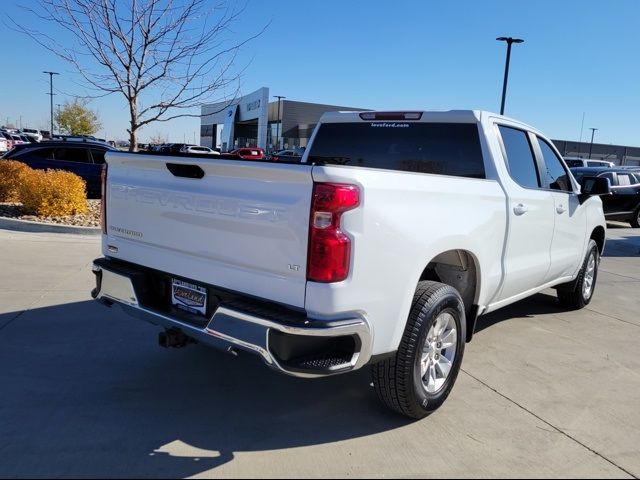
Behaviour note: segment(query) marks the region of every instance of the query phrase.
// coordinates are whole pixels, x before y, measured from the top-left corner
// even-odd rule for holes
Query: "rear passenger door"
[[[83,146],[66,146],[56,148],[54,153],[57,166],[54,168],[60,168],[71,172],[83,178],[87,183],[87,191],[93,191],[96,185],[100,185],[100,166],[94,165],[91,157],[89,153],[89,149]]]
[[[525,130],[506,125],[497,125],[502,142],[502,151],[508,175],[504,180],[504,186],[508,194],[508,228],[504,261],[505,277],[501,291],[498,295],[498,301],[507,300],[544,284],[550,265],[550,253],[553,236],[554,214],[554,200],[550,192],[544,189],[538,165],[533,148],[534,136]]]
[[[564,277],[573,275],[581,264],[585,245],[586,229],[586,210],[581,204],[578,197],[578,192],[574,192],[568,171],[563,164],[555,150],[548,141],[536,135],[536,148],[539,158],[539,164],[543,173],[542,178],[543,188],[547,189],[554,199],[553,226],[553,237],[550,255],[550,268],[547,274],[545,283]]]

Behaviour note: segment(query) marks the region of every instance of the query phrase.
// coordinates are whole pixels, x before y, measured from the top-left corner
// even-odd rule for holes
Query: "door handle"
[[[559,205],[556,209],[556,210],[558,214],[562,214],[566,212],[566,209],[561,205]]]
[[[520,216],[524,214],[528,211],[528,207],[523,204],[517,204],[513,209],[515,215]]]

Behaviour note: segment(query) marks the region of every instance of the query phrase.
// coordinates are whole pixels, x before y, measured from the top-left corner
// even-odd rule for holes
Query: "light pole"
[[[503,41],[507,42],[507,51],[505,69],[503,86],[501,107],[500,114],[503,115],[504,111],[508,78],[509,68],[510,62],[511,48],[513,43],[522,43],[525,41],[523,39],[508,37],[499,37],[495,39],[498,41]]]
[[[594,136],[596,130],[600,130],[597,128],[590,128],[590,129],[592,132],[590,146],[589,153],[589,157],[587,158],[591,159]]]
[[[54,97],[53,90],[53,75],[59,75],[59,73],[55,72],[47,71],[43,71],[43,73],[48,74],[49,74],[50,78],[50,94],[49,92],[50,98],[50,134],[52,137],[54,133],[53,124],[53,95]]]
[[[60,114],[61,108],[60,110],[61,104],[56,104],[57,108],[57,115],[58,119],[57,120],[58,134],[61,134],[60,129],[60,123],[59,125],[60,119]],[[50,133],[53,135],[53,132]]]
[[[273,97],[278,99],[278,121],[277,125],[276,144],[276,150],[279,150],[280,140],[280,136],[281,116],[281,100],[287,97],[283,96],[279,96],[277,95]]]

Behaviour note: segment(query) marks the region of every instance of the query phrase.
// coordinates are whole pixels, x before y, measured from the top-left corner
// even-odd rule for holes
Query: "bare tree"
[[[154,135],[149,138],[149,144],[154,145],[159,145],[164,144],[168,142],[167,136],[164,134],[160,132],[156,132]]]
[[[73,46],[63,45],[59,38],[25,26],[12,19],[14,28],[28,35],[51,52],[70,63],[83,78],[83,83],[94,97],[116,94],[123,95],[127,102],[130,119],[128,131],[130,138],[130,151],[136,151],[138,130],[154,122],[165,122],[181,117],[200,117],[194,110],[204,103],[232,99],[238,95],[240,73],[233,70],[239,49],[249,41],[260,35],[263,30],[240,40],[234,39],[231,28],[245,10],[218,3],[211,8],[211,0],[38,0],[38,7],[24,8],[40,19],[56,24],[65,31]]]

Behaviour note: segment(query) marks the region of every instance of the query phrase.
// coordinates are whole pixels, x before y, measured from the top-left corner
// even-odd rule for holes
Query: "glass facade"
[[[306,147],[317,123],[323,113],[333,111],[362,110],[348,107],[318,104],[286,100],[268,102],[268,96],[259,99],[244,97],[237,102],[236,116],[233,120],[233,138],[225,141],[231,141],[229,148],[252,146],[262,147],[269,151],[281,149],[300,147]],[[227,138],[224,133],[222,125],[229,122],[229,106],[221,103],[203,106],[203,113],[201,139],[208,146],[221,146],[222,138]]]
[[[269,152],[276,151],[277,138],[278,132],[282,133],[280,122],[275,122],[271,121],[273,122],[268,122],[267,137],[267,151]]]

